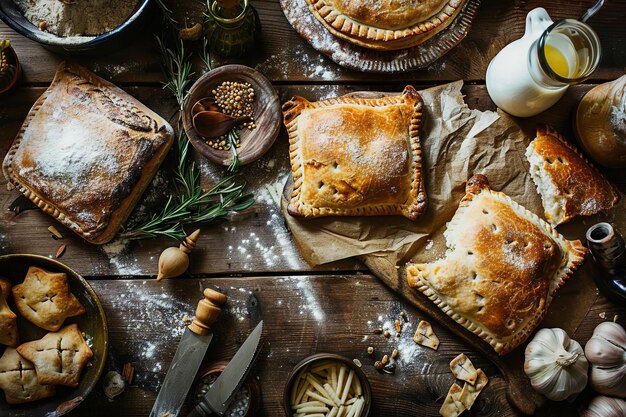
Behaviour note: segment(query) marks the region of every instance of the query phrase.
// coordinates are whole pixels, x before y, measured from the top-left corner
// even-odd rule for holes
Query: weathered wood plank
[[[462,79],[476,81],[483,80],[487,65],[491,59],[503,47],[524,34],[525,14],[536,7],[545,7],[554,19],[577,18],[590,6],[590,2],[561,0],[552,2],[483,0],[478,16],[468,37],[456,48],[437,62],[425,69],[391,76],[361,73],[340,67],[315,50],[297,35],[284,16],[277,0],[256,0],[251,3],[258,9],[263,29],[263,43],[256,53],[245,58],[231,61],[253,66],[265,73],[272,81],[295,82],[362,82],[379,83],[383,80],[407,82]],[[135,83],[154,83],[161,79],[159,59],[150,30],[146,30],[126,49],[104,56],[75,59],[101,75],[111,78],[116,82]],[[597,31],[603,45],[603,59],[601,68],[593,74],[592,80],[614,79],[623,74],[626,66],[626,52],[622,46],[626,38],[626,28],[623,24],[626,0],[609,1],[590,23]],[[26,83],[50,83],[56,67],[63,57],[50,53],[37,44],[16,34],[0,21],[0,38],[10,37],[25,67]],[[201,20],[203,2],[184,1],[170,2],[176,11],[190,22]],[[215,57],[215,65],[226,62]],[[158,27],[159,19],[155,19],[154,26]]]
[[[114,402],[107,401],[100,387],[70,416],[107,416],[123,410],[123,416],[144,416],[148,414],[168,367],[182,332],[181,319],[185,314],[192,316],[203,286],[217,286],[228,293],[229,301],[215,328],[216,333],[205,362],[230,358],[259,319],[264,319],[264,349],[254,373],[262,389],[264,416],[283,416],[281,405],[283,385],[293,366],[308,355],[318,352],[332,352],[359,359],[374,390],[374,407],[370,416],[436,416],[441,403],[454,379],[449,370],[449,361],[459,353],[465,352],[477,366],[485,370],[491,381],[470,415],[493,416],[517,416],[506,401],[504,381],[493,366],[469,346],[458,340],[446,329],[433,322],[434,328],[442,342],[437,352],[415,345],[412,338],[416,323],[424,317],[420,311],[400,300],[372,275],[351,275],[345,276],[182,279],[159,282],[155,280],[90,280],[102,302],[109,322],[111,347],[114,363],[132,362],[136,369],[135,385]],[[605,312],[608,319],[619,313],[618,322],[626,326],[626,310],[600,298],[582,325],[572,337],[584,345],[601,319],[598,312]],[[378,359],[398,345],[400,353],[396,375],[387,375],[373,369],[374,359],[366,353],[367,346],[375,346]],[[403,309],[410,320],[399,339],[372,334],[372,328],[379,326],[390,326]],[[541,410],[540,416],[570,416],[577,405],[554,403]]]
[[[205,228],[192,258],[191,272],[206,274],[249,274],[257,272],[286,272],[307,271],[312,269],[300,257],[281,216],[277,199],[284,181],[289,174],[286,134],[283,130],[270,152],[259,161],[243,168],[242,173],[257,198],[255,205],[244,213],[234,216],[231,221]],[[57,225],[65,237],[67,248],[62,260],[82,274],[94,276],[129,275],[155,275],[158,256],[165,247],[174,244],[171,240],[161,239],[132,243],[120,254],[121,245],[108,247],[108,252],[87,244],[61,225]],[[50,238],[46,227],[56,222],[39,210],[27,211],[15,217],[6,210],[19,193],[0,187],[0,206],[3,220],[0,224],[0,251],[10,253],[25,252],[53,256],[61,243]],[[31,105],[42,92],[43,87],[22,89],[0,107],[0,146],[4,155]],[[533,135],[537,123],[547,123],[571,135],[570,115],[578,100],[591,86],[586,85],[573,87],[558,105],[540,116],[522,121],[529,135]],[[312,100],[335,96],[362,89],[392,91],[401,91],[402,85],[367,86],[339,85],[320,86],[295,85],[278,87],[282,101],[298,93]],[[126,89],[160,114],[169,117],[175,108],[174,104],[161,89],[150,87],[127,87]],[[464,90],[469,107],[494,110],[484,86],[467,85]],[[224,175],[223,169],[198,158],[206,184]],[[319,267],[315,271],[364,269],[357,261],[344,261]],[[163,183],[170,175],[167,167],[162,169],[156,186],[145,195],[144,202],[159,196]],[[626,177],[622,171],[606,172],[626,192]],[[138,210],[146,210],[146,204],[140,203]]]

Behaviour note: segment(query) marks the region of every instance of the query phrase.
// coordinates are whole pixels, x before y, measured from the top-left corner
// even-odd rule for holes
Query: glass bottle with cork
[[[226,58],[233,58],[240,57],[252,51],[255,45],[261,39],[261,24],[256,10],[249,4],[249,0],[209,0],[207,4],[208,8],[207,14],[205,35],[211,52]]]

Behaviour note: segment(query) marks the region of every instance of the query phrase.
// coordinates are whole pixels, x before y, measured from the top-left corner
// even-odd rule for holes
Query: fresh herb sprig
[[[232,155],[232,159],[230,164],[228,168],[228,173],[234,173],[238,171],[240,163],[239,162],[237,146],[237,142],[239,138],[239,135],[235,127],[229,131],[227,135],[227,138],[229,142]]]
[[[169,46],[165,35],[155,36],[161,54],[163,71],[165,78],[164,88],[170,91],[177,101],[179,108],[177,145],[178,163],[175,174],[176,184],[176,194],[170,196],[161,211],[152,215],[150,219],[129,231],[122,233],[120,237],[131,240],[165,236],[181,241],[186,237],[184,226],[193,223],[208,223],[225,217],[231,213],[245,210],[254,203],[253,194],[244,192],[245,183],[238,183],[233,176],[226,177],[207,191],[202,190],[200,171],[189,154],[189,140],[183,128],[180,115],[188,92],[188,87],[191,82],[192,68],[190,60],[190,54],[186,53],[183,40],[176,40],[173,48]],[[170,26],[171,32],[175,34],[176,21],[171,10],[164,5],[161,0],[156,0],[164,14],[164,23]],[[236,136],[232,148],[236,149]],[[209,58],[205,56],[207,66]]]

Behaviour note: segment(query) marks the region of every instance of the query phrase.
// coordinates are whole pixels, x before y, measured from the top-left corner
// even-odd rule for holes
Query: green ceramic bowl
[[[8,405],[5,401],[4,395],[0,393],[0,417],[57,417],[67,413],[83,401],[95,386],[102,375],[107,357],[108,345],[108,336],[107,325],[104,311],[96,294],[86,280],[77,273],[65,265],[55,260],[40,256],[23,254],[0,255],[0,276],[7,278],[15,285],[22,282],[30,266],[37,266],[53,272],[63,272],[67,274],[71,291],[86,309],[85,313],[79,316],[67,319],[64,324],[77,323],[80,329],[85,333],[87,342],[90,346],[94,355],[91,360],[91,366],[86,366],[81,377],[79,386],[75,388],[57,386],[57,392],[55,396],[30,403],[19,405]],[[44,336],[48,332],[36,326],[26,320],[19,314],[11,297],[9,301],[9,306],[18,316],[18,326],[21,343],[38,339]],[[0,344],[0,356],[5,348]]]

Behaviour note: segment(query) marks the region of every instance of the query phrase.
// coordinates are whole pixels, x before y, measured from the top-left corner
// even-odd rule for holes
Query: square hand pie
[[[414,221],[424,210],[426,205],[426,196],[422,174],[419,129],[422,113],[422,99],[413,87],[407,86],[401,95],[374,99],[343,97],[312,103],[301,97],[295,97],[283,105],[284,121],[289,134],[290,146],[290,156],[294,186],[288,211],[291,215],[308,217],[343,216],[402,215]]]
[[[317,20],[321,22],[333,35],[360,46],[372,49],[389,50],[407,48],[423,42],[448,26],[461,10],[465,0],[380,0],[376,1],[366,0],[306,0],[309,8]]]
[[[82,369],[93,355],[91,350],[84,340],[80,330],[76,324],[71,324],[56,332],[48,333],[41,339],[23,344],[16,349],[20,355],[33,362],[36,369],[37,377],[42,384],[63,385],[73,387],[78,386]]]
[[[466,184],[466,193],[444,234],[448,248],[445,258],[426,264],[407,264],[406,271],[409,285],[418,289],[454,320],[489,343],[499,355],[504,355],[524,341],[531,333],[543,317],[556,291],[564,282],[583,262],[587,249],[583,247],[580,241],[568,241],[543,220],[513,201],[504,193],[492,191],[485,176],[476,174]]]
[[[30,266],[23,283],[13,287],[13,294],[16,307],[23,316],[32,323],[44,329],[51,331],[56,331],[61,328],[66,318],[76,316],[84,313],[85,309],[71,292],[67,280],[67,275],[63,273],[52,273],[38,267]]]
[[[9,346],[16,347],[19,343],[17,323],[17,316],[10,308],[7,303],[7,299],[10,293],[4,293],[0,285],[0,343]]]
[[[111,240],[127,217],[150,182],[173,142],[173,130],[165,120],[119,88],[77,65],[61,63],[51,85],[34,104],[5,158],[3,165],[3,172],[8,181],[42,209],[91,243],[101,244]]]
[[[604,176],[572,145],[565,140],[561,134],[550,128],[539,128],[537,132],[537,137],[531,142],[526,151],[526,156],[531,166],[530,173],[542,198],[546,219],[555,226],[568,221],[578,215],[588,216],[611,209],[619,200],[619,194]]]
[[[55,387],[52,385],[42,385],[38,381],[34,365],[29,361],[23,358],[15,349],[8,347],[0,359],[0,389],[4,391],[7,403],[10,404],[19,404],[34,401],[55,395]]]

